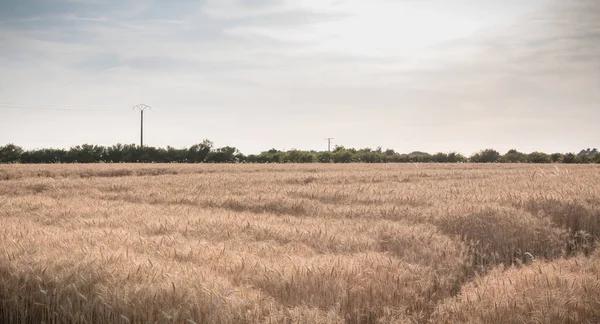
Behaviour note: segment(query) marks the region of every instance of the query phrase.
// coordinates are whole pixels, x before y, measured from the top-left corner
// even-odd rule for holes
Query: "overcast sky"
[[[86,143],[107,145],[139,142],[139,114],[130,108],[140,102],[153,106],[145,115],[145,143],[149,145],[184,147],[210,138],[217,146],[234,145],[247,154],[271,149],[326,149],[325,137],[335,137],[332,143],[356,148],[381,146],[399,151],[460,152],[467,154],[490,147],[504,152],[512,147],[524,151],[567,152],[600,145],[600,0],[280,0],[143,1],[139,0],[1,0],[0,5],[0,144],[15,143],[26,148],[63,147]]]

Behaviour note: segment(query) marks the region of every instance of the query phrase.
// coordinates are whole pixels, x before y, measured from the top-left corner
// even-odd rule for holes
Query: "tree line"
[[[313,151],[291,150],[284,151],[273,149],[257,154],[243,155],[237,148],[229,146],[215,148],[212,142],[207,139],[200,143],[186,148],[159,148],[146,146],[142,147],[134,144],[118,144],[111,146],[102,146],[86,144],[74,146],[69,149],[48,148],[44,149],[25,150],[17,145],[11,144],[0,146],[0,163],[25,163],[29,164],[50,163],[209,163],[412,163],[470,163],[600,163],[600,152],[596,149],[586,149],[576,153],[558,153],[548,154],[540,152],[525,153],[512,149],[503,155],[494,149],[486,149],[478,152],[468,157],[456,152],[431,154],[424,152],[398,153],[391,149],[384,150],[380,147],[375,149],[367,148],[359,149],[337,146],[331,151]]]

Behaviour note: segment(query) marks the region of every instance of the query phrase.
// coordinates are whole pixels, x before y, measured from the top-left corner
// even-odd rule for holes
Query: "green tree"
[[[250,155],[246,156],[246,162],[249,163],[259,163],[258,156],[254,154],[248,154]]]
[[[284,162],[297,163],[309,163],[314,162],[315,158],[313,154],[311,152],[296,150],[291,150],[285,153]]]
[[[68,158],[68,152],[62,149],[56,149],[51,148],[47,149],[41,149],[28,151],[24,151],[21,156],[21,163],[34,163],[36,164],[41,163],[69,163],[73,162]]]
[[[71,147],[67,154],[67,158],[72,162],[79,163],[97,163],[103,161],[104,154],[106,149],[104,147],[95,145],[87,144],[83,144],[83,145]]]
[[[563,160],[563,154],[559,153],[554,153],[550,155],[550,160],[554,163],[561,163]]]
[[[565,163],[570,164],[577,163],[576,159],[576,155],[573,153],[566,153],[563,157],[563,158],[562,162]]]
[[[319,152],[317,155],[317,161],[321,163],[332,163],[333,161],[333,154],[330,152],[326,151],[324,152]]]
[[[352,152],[349,151],[342,148],[337,150],[333,153],[332,158],[334,163],[349,163],[353,161],[353,156]]]
[[[432,157],[433,161],[437,163],[447,163],[448,161],[448,154],[440,152],[435,154]]]
[[[257,162],[260,163],[279,163],[284,162],[285,157],[286,153],[273,148],[267,151],[263,152],[259,155],[257,157]]]
[[[398,154],[392,149],[388,149],[383,153],[388,157],[392,157]]]
[[[550,163],[551,161],[550,156],[544,153],[538,152],[531,152],[527,157],[528,161],[532,163]]]
[[[238,151],[235,155],[234,158],[235,162],[238,163],[246,163],[247,161],[247,157],[242,153]]]
[[[455,163],[464,162],[467,160],[462,154],[454,152],[452,152],[448,154],[448,162],[451,163]]]
[[[219,148],[215,150],[211,150],[208,154],[205,161],[211,163],[233,163],[238,162],[236,157],[239,153],[236,147],[224,146],[226,147]]]
[[[204,162],[213,148],[213,143],[205,138],[202,143],[196,144],[192,146],[188,149],[187,160],[188,162],[199,163]]]
[[[500,153],[497,151],[493,149],[486,149],[472,155],[470,158],[470,161],[476,163],[494,163],[499,161],[501,157]]]
[[[512,149],[507,152],[507,153],[503,155],[500,161],[506,163],[523,163],[527,162],[527,155],[516,150],[517,149]]]
[[[408,154],[408,158],[409,162],[418,162],[423,163],[432,162],[433,158],[429,153],[417,151],[414,151]]]
[[[586,164],[591,162],[591,157],[590,157],[587,155],[577,155],[575,158],[575,162],[578,163],[582,164]]]
[[[140,158],[140,150],[138,146],[134,144],[123,144],[119,143],[105,149],[104,157],[104,161],[108,162],[117,163],[129,163],[138,162]]]
[[[593,162],[593,160],[596,154],[598,154],[598,149],[594,148],[595,149],[586,148],[588,149],[583,150],[575,157],[576,163],[589,163]]]
[[[168,158],[167,151],[163,148],[158,148],[149,146],[140,147],[140,155],[139,162],[146,163],[168,163]]]
[[[170,163],[174,162],[181,163],[187,162],[187,158],[189,153],[189,149],[179,149],[169,146],[168,145],[165,154],[165,160],[164,162]]]
[[[23,153],[23,149],[19,146],[13,144],[10,144],[0,147],[0,163],[13,163],[20,162],[21,156]]]
[[[379,163],[387,161],[386,156],[382,151],[380,147],[379,149],[374,151],[369,148],[366,148],[353,152],[353,150],[345,150],[348,152],[353,153],[352,155],[351,161],[361,162],[368,163]]]

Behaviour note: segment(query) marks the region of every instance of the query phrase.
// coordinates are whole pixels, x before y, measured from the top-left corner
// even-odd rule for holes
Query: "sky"
[[[359,148],[379,146],[406,153],[411,151],[472,153],[489,147],[504,152],[513,148],[523,151],[574,152],[600,144],[600,1],[594,0],[267,0],[140,1],[136,0],[1,0],[0,5],[0,145],[14,143],[28,149],[93,144],[139,143],[140,115],[131,107],[143,103],[153,107],[144,113],[144,141],[145,145],[186,147],[210,138],[217,146],[232,145],[247,154],[272,149],[326,150],[328,137],[334,138],[333,144]]]

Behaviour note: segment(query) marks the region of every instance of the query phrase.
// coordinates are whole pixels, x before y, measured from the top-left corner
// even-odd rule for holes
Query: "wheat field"
[[[592,165],[359,164],[337,165],[208,165],[153,165],[102,164],[94,165],[0,165],[0,323],[600,323],[600,253],[594,250],[600,234],[600,167]]]

